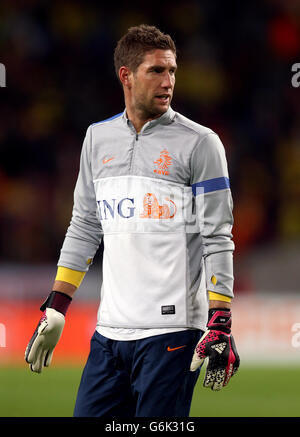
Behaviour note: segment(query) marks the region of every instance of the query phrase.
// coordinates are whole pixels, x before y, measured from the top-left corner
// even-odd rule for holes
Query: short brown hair
[[[142,63],[146,52],[157,49],[167,50],[171,50],[176,57],[176,46],[170,35],[162,33],[157,27],[148,25],[142,24],[141,25],[129,28],[126,34],[118,41],[114,54],[114,64],[117,77],[119,78],[119,70],[121,66],[125,66],[134,72],[137,70],[138,66]]]

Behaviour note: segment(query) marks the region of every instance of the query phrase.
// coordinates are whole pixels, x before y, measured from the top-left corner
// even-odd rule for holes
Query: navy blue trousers
[[[144,339],[133,341],[117,341],[109,339],[95,332],[91,340],[91,349],[81,379],[75,404],[74,417],[188,417],[190,410],[194,387],[200,371],[193,372],[189,370],[195,347],[203,332],[199,330],[188,330],[179,332],[154,336]]]

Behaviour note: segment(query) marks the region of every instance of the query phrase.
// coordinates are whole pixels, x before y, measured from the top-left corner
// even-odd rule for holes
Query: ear
[[[126,87],[130,88],[132,83],[132,74],[131,70],[127,67],[126,66],[122,66],[119,71],[119,78],[124,87]]]

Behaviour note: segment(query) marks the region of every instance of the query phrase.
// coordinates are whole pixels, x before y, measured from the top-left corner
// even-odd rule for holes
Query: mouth
[[[160,101],[160,102],[164,104],[169,103],[170,99],[170,95],[168,94],[162,94],[160,95],[156,95],[155,98],[156,99]]]

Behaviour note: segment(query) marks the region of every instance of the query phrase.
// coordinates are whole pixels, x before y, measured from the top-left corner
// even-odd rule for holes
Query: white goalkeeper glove
[[[47,367],[50,365],[55,347],[61,336],[65,322],[65,315],[72,298],[69,296],[63,293],[52,291],[40,309],[44,312],[33,335],[28,344],[25,353],[25,359],[32,371],[41,374],[43,366]]]
[[[207,326],[207,330],[203,335],[196,346],[191,365],[190,370],[193,371],[197,370],[207,357],[208,363],[204,379],[203,386],[208,387],[215,391],[220,390],[222,387],[227,385],[230,379],[237,371],[240,364],[240,360],[231,331],[231,310],[215,308],[209,310],[209,314]]]

